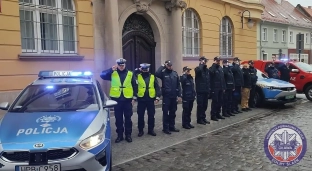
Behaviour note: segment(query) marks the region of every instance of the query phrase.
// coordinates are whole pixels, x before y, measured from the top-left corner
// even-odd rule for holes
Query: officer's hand
[[[232,90],[235,91],[235,89]]]
[[[182,98],[180,97],[178,97],[178,101],[181,102],[182,100]]]
[[[139,70],[142,71],[142,67],[140,67]]]
[[[117,68],[117,66],[115,64],[113,67],[112,65],[112,70],[116,70]]]
[[[223,93],[225,93],[225,90],[223,90]]]
[[[158,104],[159,100],[156,99],[154,102],[155,105]]]
[[[136,100],[132,100],[132,105],[134,105],[135,101]]]

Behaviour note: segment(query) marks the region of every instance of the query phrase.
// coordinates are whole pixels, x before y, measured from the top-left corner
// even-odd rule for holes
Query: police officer
[[[193,124],[192,126],[191,123],[191,113],[193,108],[193,104],[195,99],[196,93],[195,94],[194,83],[193,78],[190,73],[191,68],[187,67],[189,66],[184,66],[186,67],[183,67],[183,74],[180,78],[180,80],[182,88],[182,105],[183,109],[182,118],[182,127],[186,129],[194,128]]]
[[[138,103],[137,107],[138,121],[138,129],[139,131],[138,136],[140,137],[144,135],[144,131],[143,130],[145,125],[144,118],[145,110],[147,110],[148,118],[148,134],[156,137],[156,133],[154,132],[155,120],[155,105],[159,102],[161,94],[159,85],[157,80],[154,75],[149,72],[150,66],[150,64],[145,63],[141,63],[143,64],[140,64],[140,68],[135,70],[136,76],[137,74],[138,90],[137,99]]]
[[[254,63],[251,59],[249,62],[248,60],[249,67],[249,71],[251,79],[251,87],[250,92],[249,103],[249,107],[251,108],[255,108],[256,103],[255,98],[256,89],[256,85],[258,78],[257,74],[257,70],[254,66]]]
[[[248,105],[250,95],[251,83],[252,83],[251,80],[251,75],[247,64],[244,64],[242,69],[243,75],[244,83],[242,87],[242,92],[241,105],[242,111],[248,112],[247,111],[251,110]]]
[[[277,69],[280,71],[280,79],[284,81],[290,82],[290,75],[291,69],[289,67],[290,65],[287,61],[284,65],[284,63],[281,63]]]
[[[203,125],[210,124],[210,122],[206,119],[206,115],[205,113],[207,109],[208,105],[208,101],[210,92],[210,75],[209,70],[207,67],[208,58],[207,60],[204,56],[199,58],[199,67],[198,65],[195,69],[195,83],[197,98],[196,97],[197,103],[197,123]]]
[[[274,63],[275,62],[271,62],[268,66],[269,67],[265,68],[265,72],[267,73],[269,78],[272,78],[279,79],[278,70],[275,68]]]
[[[223,65],[223,69],[224,77],[226,85],[226,89],[225,92],[223,96],[223,100],[222,113],[223,117],[227,117],[234,116],[236,116],[231,113],[231,106],[233,102],[232,103],[233,97],[233,93],[235,89],[235,83],[233,74],[230,67],[228,65],[229,61],[228,60],[224,60],[222,61]]]
[[[162,109],[163,111],[163,132],[166,134],[171,134],[171,132],[180,132],[178,131],[180,130],[175,127],[175,122],[177,106],[177,101],[181,101],[181,88],[178,74],[177,72],[173,70],[172,63],[170,60],[167,60],[163,65],[159,67],[155,74],[155,76],[161,79],[162,81],[162,86],[161,91],[162,89],[163,103]]]
[[[226,87],[225,82],[223,70],[221,66],[220,65],[220,59],[219,57],[215,57],[214,59],[214,63],[213,64],[209,69],[211,76],[212,103],[211,106],[211,120],[216,121],[218,121],[218,119],[226,119],[220,115],[221,108],[223,103],[223,95],[225,92]]]
[[[235,90],[233,94],[233,102],[231,108],[232,108],[231,113],[236,114],[242,113],[239,109],[238,105],[241,103],[241,94],[242,86],[244,83],[242,70],[240,66],[240,59],[237,57],[236,56],[233,60],[233,61],[231,69],[232,70],[235,82]]]
[[[111,68],[102,72],[100,76],[103,80],[107,80],[111,81],[110,95],[111,99],[117,101],[118,104],[114,107],[115,116],[116,120],[116,127],[117,127],[116,131],[118,136],[115,142],[118,143],[123,140],[123,134],[125,129],[125,138],[127,142],[132,142],[131,133],[132,135],[132,122],[131,118],[133,113],[132,108],[134,102],[135,102],[137,91],[137,86],[135,78],[133,72],[129,71],[126,67],[126,59],[121,58],[116,61],[117,65],[115,65]],[[122,119],[125,118],[125,122],[124,119]]]

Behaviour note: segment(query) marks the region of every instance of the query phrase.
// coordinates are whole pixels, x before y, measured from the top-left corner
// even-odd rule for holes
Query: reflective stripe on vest
[[[111,84],[110,93],[110,97],[119,98],[121,94],[122,91],[125,98],[131,98],[133,97],[133,93],[132,80],[133,73],[130,71],[127,72],[127,75],[123,83],[123,85],[121,85],[121,83],[119,75],[117,71],[114,71],[111,76]]]
[[[155,88],[154,85],[155,79],[154,75],[150,75],[149,86],[150,87],[146,87],[146,84],[141,74],[139,74],[138,77],[138,97],[143,97],[145,93],[146,89],[148,89],[149,93],[149,97],[151,98],[155,98],[156,96]]]

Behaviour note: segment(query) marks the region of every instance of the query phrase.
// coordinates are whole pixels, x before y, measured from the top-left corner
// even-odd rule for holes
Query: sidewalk
[[[272,111],[272,109],[258,108],[250,112],[245,112],[229,118],[216,122],[211,122],[211,124],[205,125],[200,125],[196,123],[196,103],[195,101],[192,116],[192,123],[195,127],[194,129],[188,130],[182,128],[182,107],[179,103],[178,108],[176,115],[176,128],[180,129],[180,132],[167,135],[162,132],[162,112],[161,108],[156,109],[156,113],[155,117],[156,121],[155,126],[156,137],[151,136],[147,134],[147,125],[146,125],[144,130],[145,134],[141,137],[137,136],[138,132],[137,125],[137,115],[135,111],[132,116],[133,126],[133,131],[132,136],[133,142],[129,143],[125,141],[123,141],[117,144],[114,142],[117,136],[116,132],[115,121],[114,115],[111,117],[112,137],[113,163],[113,165],[117,165],[134,159],[142,156],[171,146],[185,141],[191,139],[199,137],[210,132],[225,128],[227,126],[236,124],[249,119],[258,115],[261,115]],[[207,119],[210,120],[209,116],[211,100],[209,100],[209,107],[206,113],[207,114]],[[145,114],[145,123],[147,124],[147,117]],[[295,103],[301,103],[300,99],[299,101]]]

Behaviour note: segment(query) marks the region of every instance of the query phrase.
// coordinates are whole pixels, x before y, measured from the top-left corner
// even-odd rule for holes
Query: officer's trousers
[[[168,130],[174,128],[175,128],[175,122],[177,106],[177,98],[171,98],[164,96],[163,99],[162,109],[163,113],[163,130]]]
[[[206,115],[205,113],[208,107],[208,105],[209,93],[197,93],[197,99],[196,97],[197,103],[197,122],[202,121],[206,119]]]
[[[242,90],[241,86],[235,86],[235,89],[233,93],[233,102],[231,108],[232,108],[231,111],[237,111],[239,110],[238,106],[241,102],[241,88]]]
[[[255,99],[256,85],[252,85],[251,89],[250,90],[249,105],[249,107],[255,107]]]
[[[143,101],[138,101],[137,109],[138,119],[138,127],[139,131],[143,131],[143,130],[145,126],[144,115],[145,117],[145,110],[147,110],[148,120],[148,131],[153,131],[155,124],[155,107],[154,102],[153,100],[145,101],[141,100]]]
[[[118,136],[122,137],[124,132],[126,136],[131,135],[132,131],[132,122],[131,118],[133,114],[131,99],[126,101],[117,101],[117,105],[114,108],[114,113],[116,120],[115,124],[117,128],[116,131],[118,135]]]
[[[242,88],[242,94],[241,105],[242,109],[244,109],[249,108],[248,103],[250,95],[250,88]]]
[[[182,125],[185,126],[189,125],[191,122],[191,114],[193,107],[194,100],[183,100],[182,107],[183,107],[182,120]]]
[[[212,96],[211,111],[211,116],[213,117],[219,115],[220,109],[223,103],[223,90],[219,89],[221,90],[214,90],[213,89],[212,94],[211,98]]]
[[[232,105],[233,101],[233,90],[231,89],[227,89],[223,95],[223,101],[222,112],[223,114],[227,114],[231,112]]]

